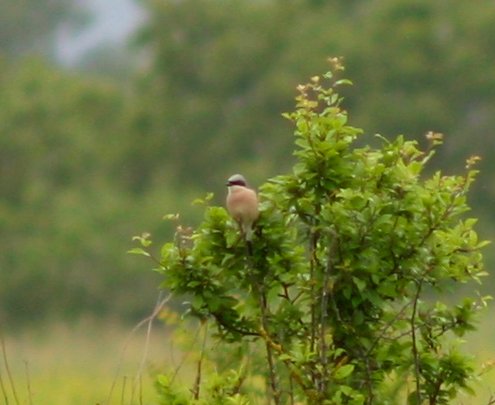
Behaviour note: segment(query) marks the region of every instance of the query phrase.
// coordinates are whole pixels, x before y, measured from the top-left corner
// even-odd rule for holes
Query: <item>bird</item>
[[[228,211],[231,216],[239,225],[242,234],[247,242],[251,243],[253,235],[253,226],[259,216],[258,201],[257,193],[252,189],[248,187],[246,180],[241,174],[233,174],[228,180],[226,184],[228,188],[228,193],[226,199],[226,206]]]

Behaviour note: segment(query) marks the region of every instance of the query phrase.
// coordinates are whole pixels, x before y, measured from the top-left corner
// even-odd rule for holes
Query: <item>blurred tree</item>
[[[55,35],[62,25],[67,29],[73,29],[81,24],[87,17],[81,2],[74,0],[26,0],[22,1],[12,0],[2,0],[0,18],[0,53],[11,57],[33,52],[37,53],[52,54],[55,42]]]
[[[0,319],[37,319],[55,315],[72,315],[90,310],[96,313],[119,312],[123,315],[142,314],[152,306],[154,298],[145,299],[132,291],[153,290],[152,277],[143,279],[132,271],[132,263],[123,254],[129,241],[128,235],[145,226],[148,213],[155,221],[163,211],[157,203],[150,207],[145,194],[138,200],[127,195],[125,188],[127,172],[122,163],[121,139],[126,137],[125,118],[128,107],[119,89],[95,80],[87,80],[64,74],[34,59],[10,66],[4,63],[0,68],[0,82],[3,90],[0,96],[0,228],[0,269]],[[138,219],[128,216],[139,205],[146,213]]]
[[[125,45],[108,42],[108,43],[101,44],[90,50],[81,57],[80,62],[75,65],[75,70],[86,76],[92,76],[99,77],[107,81],[121,85],[126,83],[131,84],[132,77],[136,68],[134,55]]]
[[[440,149],[439,156],[451,167],[471,153],[483,156],[480,181],[475,188],[475,209],[481,209],[493,220],[491,202],[495,196],[492,177],[493,169],[492,151],[485,146],[495,124],[495,76],[491,73],[495,58],[495,28],[488,17],[495,12],[495,3],[483,0],[478,2],[476,8],[464,2],[399,0],[383,0],[362,3],[360,12],[354,16],[353,31],[348,33],[354,42],[346,53],[351,73],[356,79],[356,91],[366,93],[360,100],[349,97],[350,106],[354,108],[356,122],[374,132],[393,134],[399,132],[418,138],[431,129],[442,132],[453,140],[448,147]],[[459,166],[449,169],[459,170]]]
[[[269,77],[272,67],[276,65],[287,44],[287,33],[297,17],[295,2],[281,5],[276,2],[258,2],[238,1],[222,2],[207,0],[186,0],[181,2],[161,1],[147,1],[150,19],[147,27],[141,33],[139,41],[150,52],[152,63],[141,85],[150,100],[139,119],[142,123],[153,121],[153,128],[148,128],[148,148],[154,151],[143,172],[173,172],[180,182],[198,183],[198,179],[210,186],[217,181],[219,173],[257,161],[271,162],[277,154],[283,129],[278,117],[289,105],[291,89],[296,81],[287,88],[287,78]]]
[[[289,147],[285,128],[278,115],[289,108],[288,101],[294,85],[313,71],[321,70],[326,55],[344,55],[357,88],[346,92],[356,123],[371,131],[392,135],[400,131],[419,140],[429,130],[441,131],[456,139],[439,153],[449,161],[462,161],[470,153],[481,153],[489,130],[495,125],[493,109],[495,79],[491,73],[491,67],[495,61],[494,30],[489,18],[495,10],[492,1],[480,0],[475,7],[459,2],[414,0],[332,1],[256,2],[240,0],[225,2],[216,0],[186,1],[150,0],[142,2],[149,12],[149,20],[139,39],[152,58],[140,90],[149,97],[138,120],[149,123],[146,143],[154,153],[141,169],[143,173],[172,173],[179,183],[204,184],[212,188],[219,172],[239,171],[248,166],[252,178],[260,179],[268,172],[279,171],[288,165],[286,157]],[[492,173],[485,162],[482,173]],[[482,178],[478,187],[487,182]],[[359,98],[352,97],[359,90]]]
[[[152,284],[137,285],[138,275],[131,273],[133,263],[121,253],[127,249],[129,235],[143,229],[163,234],[169,228],[153,225],[163,212],[174,211],[194,196],[212,190],[223,198],[223,179],[234,172],[244,172],[255,184],[290,167],[290,126],[279,115],[290,108],[295,86],[315,71],[323,71],[327,55],[344,55],[356,88],[345,91],[345,106],[353,109],[352,124],[392,137],[397,131],[420,139],[430,129],[446,133],[449,146],[438,149],[446,171],[460,170],[455,165],[471,154],[482,154],[481,175],[474,191],[473,208],[484,211],[482,225],[493,228],[492,200],[495,196],[489,135],[495,124],[495,77],[492,72],[495,61],[494,3],[488,0],[471,3],[419,0],[321,1],[185,0],[141,0],[148,16],[132,50],[136,54],[138,71],[129,73],[125,55],[97,49],[81,64],[78,74],[63,72],[33,59],[12,58],[34,49],[44,51],[52,47],[55,33],[62,25],[77,23],[82,7],[82,2],[37,0],[17,2],[6,0],[0,16],[0,239],[3,247],[0,254],[0,278],[1,316],[39,313],[43,310],[84,310],[138,312],[150,305],[142,300]],[[193,221],[195,214],[182,211]]]

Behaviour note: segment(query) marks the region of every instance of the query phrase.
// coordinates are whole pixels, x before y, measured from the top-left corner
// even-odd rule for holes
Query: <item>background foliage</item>
[[[492,23],[493,1],[479,0],[475,6],[466,2],[395,0],[312,1],[188,0],[143,0],[139,3],[149,14],[127,50],[115,55],[128,55],[135,59],[120,59],[117,67],[107,63],[80,64],[73,72],[57,65],[53,41],[60,29],[78,29],[88,16],[79,2],[38,0],[25,2],[4,2],[0,19],[0,217],[0,319],[10,323],[87,313],[135,318],[151,308],[156,279],[144,271],[143,263],[125,256],[130,236],[147,228],[157,239],[171,231],[166,223],[156,225],[163,212],[177,211],[195,196],[214,190],[216,203],[223,203],[223,180],[234,172],[242,172],[256,184],[284,171],[294,163],[287,159],[291,150],[290,126],[279,115],[291,107],[295,86],[312,73],[324,70],[327,55],[343,55],[355,86],[345,91],[345,106],[352,110],[351,124],[394,137],[398,131],[421,140],[429,129],[445,133],[448,141],[439,151],[435,163],[453,173],[470,153],[482,156],[481,174],[474,190],[473,205],[483,236],[489,237],[493,230],[494,169],[490,141],[495,118],[495,78],[492,72],[495,59],[495,28]],[[197,221],[197,212],[188,206],[180,210],[191,224]]]

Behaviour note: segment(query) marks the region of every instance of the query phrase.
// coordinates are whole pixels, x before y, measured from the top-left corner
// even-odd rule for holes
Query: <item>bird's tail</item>
[[[252,241],[247,241],[246,239],[246,245],[248,256],[253,256],[253,248]]]
[[[254,232],[252,226],[252,224],[245,224],[243,229],[246,241],[251,242],[253,238],[253,234]]]
[[[252,256],[253,252],[253,246],[252,241],[254,232],[251,223],[247,223],[249,224],[243,224],[243,232],[246,243],[247,251],[249,256]]]

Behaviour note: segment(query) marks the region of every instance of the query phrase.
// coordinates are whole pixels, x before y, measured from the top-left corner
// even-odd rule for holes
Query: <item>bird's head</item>
[[[239,174],[233,174],[228,180],[226,184],[228,187],[233,186],[237,186],[246,187],[247,185],[246,179],[243,176]]]

